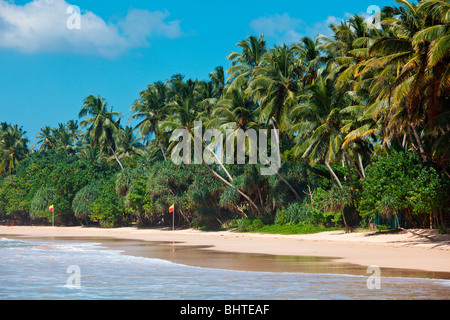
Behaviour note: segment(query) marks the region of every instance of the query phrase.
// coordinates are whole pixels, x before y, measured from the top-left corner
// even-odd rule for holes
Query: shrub
[[[418,158],[410,153],[399,152],[389,156],[379,157],[366,171],[366,178],[363,182],[363,189],[358,209],[363,218],[369,217],[375,218],[377,214],[385,216],[389,216],[401,213],[413,226],[420,225],[422,220],[417,216],[433,213],[438,213],[440,209],[445,206],[445,202],[449,197],[448,191],[449,189],[448,182],[433,168],[424,163]]]
[[[238,231],[239,232],[249,232],[258,230],[265,226],[261,219],[241,219],[237,221]]]

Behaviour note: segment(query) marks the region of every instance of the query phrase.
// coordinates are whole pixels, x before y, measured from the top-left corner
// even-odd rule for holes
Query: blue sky
[[[163,81],[180,72],[187,78],[208,80],[208,75],[217,66],[230,66],[226,58],[230,51],[237,50],[236,43],[250,35],[263,34],[270,45],[294,41],[305,35],[314,37],[319,33],[327,33],[329,22],[337,22],[355,13],[365,13],[370,5],[382,6],[395,4],[393,0],[309,1],[274,0],[208,1],[147,1],[133,0],[116,2],[108,1],[43,0],[23,1],[0,0],[0,120],[23,126],[31,143],[35,142],[36,133],[45,125],[56,126],[71,119],[77,119],[84,98],[91,94],[102,95],[115,110],[122,113],[125,121],[130,117],[130,107],[147,85],[157,81]],[[70,4],[78,6],[81,12],[79,29],[66,26],[72,15],[67,10]]]

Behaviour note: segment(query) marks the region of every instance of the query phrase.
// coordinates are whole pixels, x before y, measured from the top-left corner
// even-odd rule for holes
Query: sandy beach
[[[267,255],[288,256],[329,257],[337,262],[365,266],[375,265],[381,268],[390,268],[450,273],[450,234],[438,235],[436,230],[413,230],[392,234],[375,234],[371,232],[361,232],[345,233],[341,231],[334,231],[304,235],[274,235],[254,233],[239,233],[231,231],[207,232],[192,229],[178,230],[124,228],[112,229],[72,227],[11,227],[1,226],[0,231],[1,237],[54,238],[62,237],[76,239],[114,239],[150,242],[163,242],[170,243],[178,248],[189,246],[201,247],[205,250],[219,252],[263,254]]]

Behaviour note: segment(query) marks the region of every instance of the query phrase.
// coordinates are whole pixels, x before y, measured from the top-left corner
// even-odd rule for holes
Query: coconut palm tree
[[[22,159],[26,158],[29,152],[27,145],[29,141],[25,136],[26,132],[22,128],[17,125],[8,125],[4,124],[0,133],[0,173],[3,174],[6,172],[12,173],[12,170],[16,168],[19,163]]]
[[[386,114],[386,129],[384,135],[394,137],[409,136],[413,150],[417,149],[424,161],[432,160],[433,146],[441,134],[449,131],[441,122],[435,129],[436,119],[446,119],[438,116],[445,113],[450,85],[449,53],[450,49],[448,14],[450,9],[448,3],[433,0],[414,5],[407,0],[402,0],[399,7],[388,7],[383,10],[389,16],[382,21],[387,30],[386,35],[377,39],[370,47],[369,52],[372,58],[365,68],[382,68],[385,76],[390,74],[392,85],[386,86],[386,90],[380,91],[376,101],[367,108]]]
[[[301,88],[299,80],[304,72],[304,69],[297,56],[295,50],[290,46],[282,45],[270,50],[264,55],[259,66],[253,70],[252,78],[246,91],[250,95],[254,101],[258,101],[260,106],[259,117],[259,122],[262,123],[270,124],[273,119],[276,123],[281,133],[285,133],[290,126],[290,113],[292,109],[298,102],[298,97]]]
[[[346,91],[343,92],[336,89],[332,80],[333,79],[320,77],[317,82],[308,88],[308,93],[302,97],[302,102],[292,110],[292,114],[294,123],[291,129],[291,134],[295,136],[296,144],[294,148],[294,153],[308,160],[312,166],[318,163],[324,163],[339,186],[342,188],[341,182],[331,167],[331,164],[342,158],[342,150],[341,148],[344,137],[341,131],[343,124],[343,118],[340,111],[351,104],[351,98]]]
[[[74,141],[76,141],[80,138],[82,133],[79,129],[78,121],[74,120],[69,120],[66,124],[67,129],[72,137]]]
[[[113,107],[108,111],[106,102],[100,94],[98,97],[91,95],[86,98],[79,114],[79,118],[82,118],[88,115],[92,116],[80,122],[81,127],[88,127],[85,135],[89,136],[89,138],[94,148],[99,147],[102,153],[107,154],[112,154],[123,171],[123,167],[115,152],[117,135],[119,130],[120,118],[121,114],[117,112],[113,112]]]
[[[53,135],[53,130],[50,126],[46,126],[41,128],[36,137],[37,141],[38,142],[31,147],[35,147],[39,145],[40,145],[39,151],[41,152],[50,150],[54,148],[56,144],[55,138]]]
[[[164,158],[166,159],[166,153],[168,137],[164,132],[160,131],[158,125],[165,118],[165,107],[168,102],[168,86],[161,82],[156,82],[140,93],[140,98],[133,103],[131,110],[133,113],[129,120],[139,120],[139,122],[134,129],[138,129],[140,134],[143,138],[143,141],[147,146],[153,136]]]
[[[75,141],[74,137],[68,130],[66,124],[60,123],[56,129],[52,129],[53,136],[55,140],[55,143],[56,149],[61,149],[65,151],[68,155],[70,154],[74,154],[75,152],[74,141]]]
[[[237,45],[241,49],[241,53],[235,52],[231,52],[228,56],[228,60],[231,61],[232,65],[227,71],[228,76],[227,83],[230,83],[230,88],[236,89],[235,88],[247,85],[252,75],[253,70],[259,65],[266,50],[266,42],[262,34],[260,37],[250,36],[246,39],[240,41]]]
[[[118,134],[116,154],[119,159],[130,158],[137,156],[144,156],[145,152],[143,149],[143,144],[141,143],[142,137],[136,137],[133,127],[127,126],[123,129],[120,129]]]
[[[207,119],[208,114],[207,114],[199,108],[199,102],[195,100],[195,87],[191,80],[184,82],[181,77],[176,76],[171,79],[171,95],[174,99],[166,105],[165,110],[167,112],[167,116],[159,125],[160,130],[168,133],[172,133],[176,130],[182,130],[188,133],[190,139],[193,141],[197,138],[195,130],[200,128],[196,127],[196,122],[203,119]],[[243,196],[258,213],[261,213],[259,207],[254,203],[250,197],[239,189],[232,185],[233,178],[225,167],[222,162],[219,161],[219,165],[226,174],[228,180],[212,169],[203,158],[202,162],[214,176],[230,187],[236,189],[237,192]],[[172,137],[172,142],[168,149],[172,149],[178,142],[177,137]],[[201,136],[202,144],[205,142]]]

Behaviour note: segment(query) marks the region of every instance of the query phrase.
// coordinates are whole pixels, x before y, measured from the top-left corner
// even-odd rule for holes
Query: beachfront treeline
[[[395,7],[384,7],[379,25],[367,21],[357,14],[342,23],[329,25],[333,36],[318,35],[315,39],[306,37],[293,44],[268,47],[263,36],[250,36],[237,44],[238,51],[229,53],[230,68],[217,67],[211,72],[207,81],[188,79],[178,74],[167,80],[148,85],[131,107],[135,127],[124,126],[121,114],[113,110],[102,95],[90,95],[83,102],[78,119],[59,124],[57,128],[43,127],[37,137],[37,144],[30,147],[22,127],[5,123],[0,124],[0,218],[8,223],[47,223],[52,219],[47,207],[54,205],[55,225],[96,224],[109,227],[137,224],[141,226],[170,225],[173,220],[167,209],[175,203],[176,226],[187,226],[217,228],[235,223],[243,230],[258,228],[264,224],[354,227],[380,225],[408,227],[439,227],[444,230],[449,211],[450,55],[450,6],[448,2],[435,0],[413,3],[403,0]],[[279,136],[272,136],[269,143],[276,143],[281,152],[281,166],[276,175],[260,175],[259,167],[266,164],[174,164],[170,157],[175,143],[170,138],[175,129],[184,129],[192,135],[195,121],[202,121],[203,132],[213,128],[221,130],[279,129]]]

